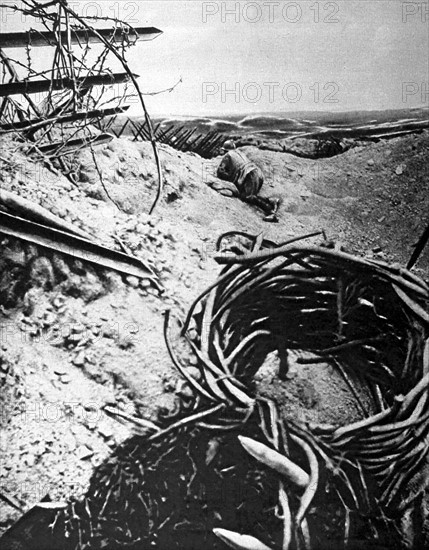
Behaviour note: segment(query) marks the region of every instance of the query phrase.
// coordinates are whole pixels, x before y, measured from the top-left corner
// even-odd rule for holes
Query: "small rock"
[[[380,253],[382,252],[382,248],[380,246],[376,246],[372,248],[372,252],[375,253]]]
[[[405,167],[406,166],[402,164],[398,166],[395,170],[396,175],[402,175],[404,171]]]
[[[70,334],[67,339],[70,343],[76,343],[80,342],[83,338],[81,334]]]
[[[144,289],[151,287],[151,281],[148,279],[142,279],[140,282],[140,287]]]
[[[150,294],[154,296],[159,296],[160,293],[159,292],[156,288],[148,288],[147,290],[148,294]]]
[[[35,462],[36,462],[36,458],[33,454],[29,454],[28,457],[25,458],[25,461],[28,467],[30,467],[34,466]]]
[[[58,366],[54,368],[54,373],[60,376],[67,374],[67,372],[68,372],[66,368],[62,366]]]
[[[85,326],[84,325],[80,323],[75,323],[77,324],[73,324],[71,327],[72,332],[76,334],[80,334],[84,332],[85,328]]]
[[[76,455],[79,460],[85,460],[90,458],[94,455],[94,451],[90,450],[86,445],[82,445],[78,447],[76,451]]]
[[[374,165],[374,161],[373,159],[369,159],[367,162],[368,167],[369,166],[373,166]]]
[[[141,234],[145,234],[147,231],[148,230],[147,225],[143,224],[144,223],[140,223],[136,225],[135,231]]]
[[[129,275],[131,276],[127,276],[126,279],[127,283],[133,288],[138,288],[139,284],[139,280],[137,277],[133,276]]]
[[[56,320],[56,316],[54,313],[48,312],[45,316],[43,322],[45,326],[45,327],[49,327],[53,325],[54,324]]]
[[[65,384],[69,384],[71,382],[71,378],[70,375],[66,374],[64,375],[62,375],[60,379],[61,383]]]
[[[85,363],[85,353],[82,351],[78,353],[74,359],[73,357],[72,363],[76,366],[80,367],[84,365]]]
[[[106,439],[109,439],[113,437],[113,430],[106,424],[100,423],[97,428],[98,432]]]
[[[83,406],[86,411],[91,412],[98,411],[100,407],[99,406],[96,402],[85,402]]]
[[[189,398],[193,397],[194,393],[193,389],[186,383],[182,385],[182,386],[177,392],[177,394],[186,399]]]

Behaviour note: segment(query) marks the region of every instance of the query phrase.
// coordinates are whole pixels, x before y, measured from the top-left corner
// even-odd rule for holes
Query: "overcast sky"
[[[115,13],[135,26],[144,25],[159,27],[164,33],[152,42],[142,42],[128,53],[130,67],[141,76],[139,82],[144,91],[151,92],[170,87],[182,78],[183,82],[170,93],[147,97],[148,108],[154,114],[222,114],[277,111],[291,112],[301,110],[363,110],[425,106],[429,105],[429,42],[427,2],[403,2],[399,0],[353,0],[329,2],[300,0],[296,2],[268,1],[251,2],[243,1],[210,2],[169,0],[165,1],[92,1],[71,0],[69,4],[79,12],[111,16]],[[16,30],[16,21],[2,17],[2,30]]]

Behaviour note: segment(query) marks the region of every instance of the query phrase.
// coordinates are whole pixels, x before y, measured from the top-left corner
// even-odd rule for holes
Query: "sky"
[[[428,2],[404,2],[400,0],[363,0],[329,1],[299,0],[295,2],[271,1],[182,1],[70,0],[69,4],[81,15],[96,13],[103,16],[117,15],[135,26],[155,26],[164,32],[153,41],[137,43],[127,54],[130,67],[140,76],[139,84],[143,92],[152,93],[172,87],[181,79],[172,92],[145,96],[149,111],[156,115],[212,115],[278,112],[371,110],[429,106],[429,15]],[[23,24],[11,15],[2,13],[1,31],[23,30]],[[140,114],[139,103],[132,103],[129,114]]]

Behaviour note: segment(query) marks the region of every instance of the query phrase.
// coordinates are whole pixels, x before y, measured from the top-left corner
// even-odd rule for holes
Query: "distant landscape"
[[[382,139],[391,139],[410,134],[420,133],[429,127],[429,107],[411,109],[372,111],[360,111],[336,113],[328,112],[302,112],[287,113],[281,112],[218,116],[176,116],[154,117],[155,139],[182,151],[195,152],[205,158],[211,158],[221,154],[221,146],[225,139],[233,139],[236,145],[240,147],[253,145],[261,149],[290,153],[303,158],[327,158],[344,152],[351,147],[362,145],[366,142],[376,142]],[[143,131],[139,138],[149,139],[149,134],[143,117],[117,116],[110,130],[117,136],[135,136],[138,129]]]
[[[304,112],[284,113],[280,112],[243,115],[229,115],[221,118],[217,117],[170,116],[156,118],[154,123],[159,123],[163,126],[179,125],[185,127],[193,128],[202,133],[215,131],[233,136],[251,135],[267,139],[281,139],[299,137],[309,137],[313,138],[325,135],[341,138],[385,137],[389,135],[401,135],[429,127],[429,108],[423,108],[375,111],[361,111],[335,113],[329,112]]]

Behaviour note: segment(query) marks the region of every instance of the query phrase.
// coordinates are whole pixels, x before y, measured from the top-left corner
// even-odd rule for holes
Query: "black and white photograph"
[[[9,550],[429,550],[429,1],[387,0],[0,0],[0,548]]]

